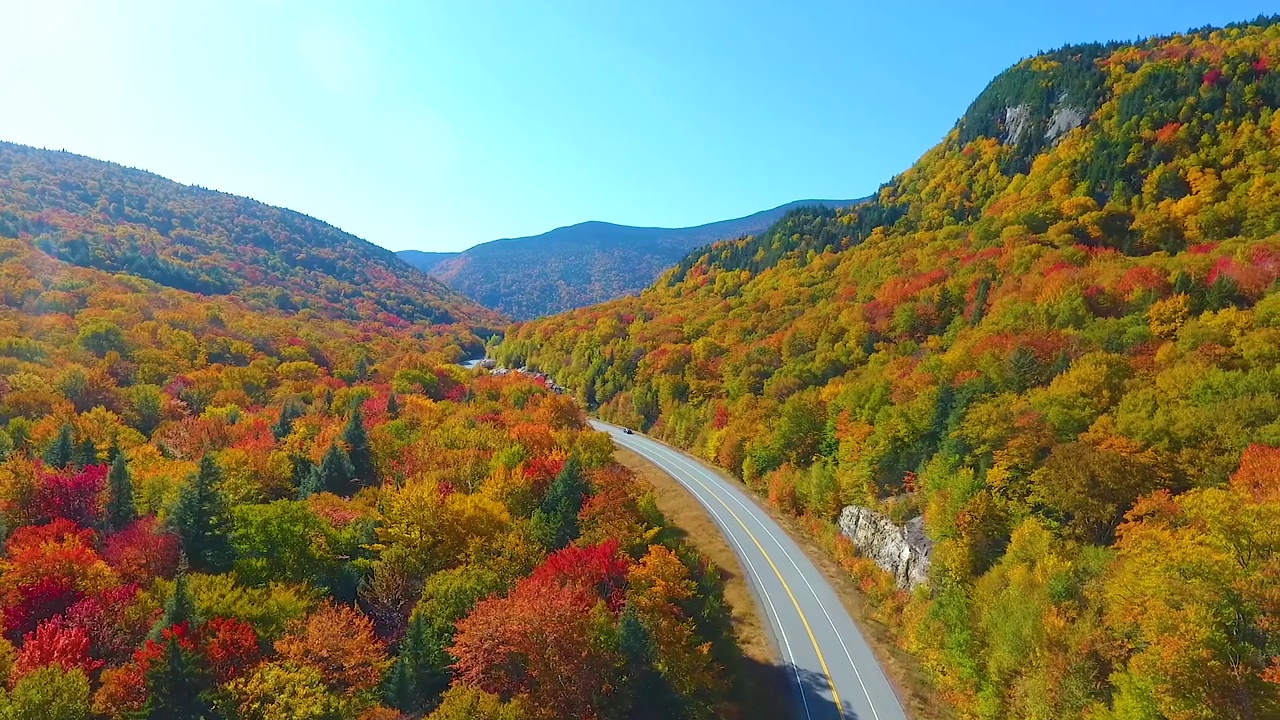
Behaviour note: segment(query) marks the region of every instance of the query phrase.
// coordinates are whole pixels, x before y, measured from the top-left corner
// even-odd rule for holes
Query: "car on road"
[[[630,435],[634,434],[633,430],[629,428],[623,428],[624,435],[625,434]]]

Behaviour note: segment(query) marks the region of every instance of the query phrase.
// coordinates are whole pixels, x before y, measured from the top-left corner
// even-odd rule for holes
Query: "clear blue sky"
[[[458,250],[489,239],[527,235],[589,219],[644,225],[682,226],[739,216],[801,198],[847,198],[866,195],[940,139],[993,76],[1022,57],[1069,42],[1123,39],[1239,20],[1279,9],[1272,1],[1117,0],[938,2],[875,0],[816,2],[555,0],[418,2],[81,2],[0,0],[5,71],[0,72],[0,139],[77,152],[306,212],[390,249]]]

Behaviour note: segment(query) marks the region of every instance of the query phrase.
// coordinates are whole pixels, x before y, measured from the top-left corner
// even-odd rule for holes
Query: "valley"
[[[0,720],[1058,720],[1267,720],[1280,714],[1280,15],[1123,41],[1070,44],[1018,60],[990,81],[932,147],[862,200],[807,200],[689,229],[588,222],[451,252],[390,251],[315,217],[76,154],[0,141]],[[444,171],[360,151],[400,173],[367,196],[432,228],[448,226],[410,180]],[[815,132],[734,160],[720,176],[836,152]],[[500,142],[495,124],[454,123],[431,158],[442,165]],[[714,140],[743,140],[772,114],[735,108],[722,138],[693,133],[691,159]],[[593,179],[643,172],[611,136]],[[479,98],[516,93],[491,67],[458,83]],[[413,159],[445,124],[443,100],[403,150]],[[531,146],[538,115],[502,118]],[[586,148],[596,116],[584,110],[569,133]],[[373,109],[390,90],[367,79],[358,90]],[[317,46],[359,66],[336,35]],[[707,171],[654,164],[658,178]],[[800,107],[803,83],[778,91]],[[414,102],[458,91],[442,82]]]

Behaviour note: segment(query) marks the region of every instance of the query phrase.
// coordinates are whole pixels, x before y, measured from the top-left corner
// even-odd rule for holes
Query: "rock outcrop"
[[[927,582],[932,548],[932,542],[924,533],[922,517],[917,517],[900,526],[886,516],[861,506],[849,506],[844,508],[839,519],[839,526],[843,534],[851,540],[862,555],[869,558],[895,577],[898,587],[905,589],[911,589]]]

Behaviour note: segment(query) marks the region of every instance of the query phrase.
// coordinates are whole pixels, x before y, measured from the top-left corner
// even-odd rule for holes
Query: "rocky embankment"
[[[862,555],[873,560],[882,568],[893,575],[899,588],[910,589],[927,582],[932,548],[932,541],[924,534],[922,517],[917,517],[902,525],[895,524],[889,517],[861,506],[849,506],[844,508],[839,519],[839,526],[843,534],[851,540]]]

